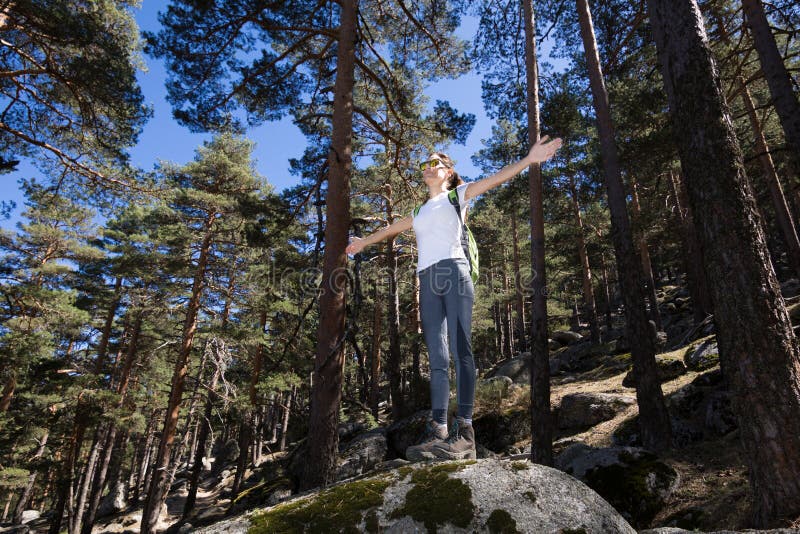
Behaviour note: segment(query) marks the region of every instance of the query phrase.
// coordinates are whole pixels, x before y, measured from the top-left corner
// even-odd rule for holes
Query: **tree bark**
[[[755,522],[764,527],[776,518],[794,517],[800,514],[800,404],[800,362],[797,344],[774,271],[771,267],[762,227],[712,55],[707,42],[703,18],[695,0],[649,0],[649,10],[682,166],[704,256],[713,303],[721,365],[731,390],[755,501]]]
[[[544,225],[543,204],[543,188],[540,164],[532,164],[528,170],[530,197],[531,252],[531,262],[533,271],[532,286],[531,364],[530,383],[532,445],[531,450],[531,462],[550,466],[554,463],[552,445],[554,429],[550,406],[550,382],[547,320]],[[532,146],[539,140],[540,119],[539,110],[539,94],[538,65],[536,55],[535,15],[532,0],[523,0],[525,43],[526,96],[528,136],[528,144]]]
[[[201,244],[199,258],[183,328],[181,348],[174,369],[165,420],[147,496],[142,515],[141,530],[143,534],[155,533],[156,526],[168,489],[170,455],[176,432],[184,386],[197,325],[197,317],[200,307],[201,298],[205,284],[206,268],[212,240],[214,235],[212,229],[216,216],[212,213],[205,222],[205,234]]]
[[[309,489],[332,482],[335,474],[338,443],[337,431],[344,362],[345,293],[346,283],[343,274],[347,260],[345,251],[350,223],[350,178],[352,169],[353,97],[358,0],[343,0],[340,4],[340,19],[334,92],[331,145],[329,153],[329,171],[326,205],[327,212],[320,306],[320,312],[309,427],[306,472],[301,483],[301,490]]]
[[[795,173],[800,169],[800,104],[792,86],[792,81],[776,43],[760,0],[742,0],[746,21],[751,30],[755,47],[758,53],[761,69],[765,76],[776,111],[783,129],[788,150],[788,155]]]
[[[624,301],[628,336],[631,344],[642,440],[645,447],[658,451],[671,447],[671,435],[670,420],[663,397],[655,359],[655,337],[648,320],[640,283],[642,277],[634,247],[615,141],[609,103],[599,59],[591,16],[587,0],[577,0],[577,8],[595,109],[611,218],[612,238],[615,250],[620,284]]]

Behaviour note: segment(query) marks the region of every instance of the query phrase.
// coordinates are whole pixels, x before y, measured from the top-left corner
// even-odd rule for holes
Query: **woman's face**
[[[426,167],[423,171],[423,178],[427,184],[433,185],[438,184],[446,180],[452,172],[452,170],[446,167],[443,161],[435,154],[430,154],[427,161],[439,160],[438,165]]]

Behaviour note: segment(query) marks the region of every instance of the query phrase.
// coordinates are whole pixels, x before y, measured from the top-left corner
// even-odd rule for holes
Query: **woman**
[[[525,158],[502,169],[494,175],[472,183],[464,183],[454,170],[452,160],[443,153],[433,153],[428,160],[420,164],[429,195],[428,200],[418,211],[362,239],[354,237],[346,249],[348,254],[358,253],[365,247],[413,228],[417,239],[418,260],[417,271],[420,282],[420,311],[425,342],[428,348],[431,377],[432,418],[420,443],[405,450],[407,459],[414,461],[437,458],[450,459],[476,458],[472,419],[476,374],[471,345],[471,321],[474,290],[468,261],[461,244],[462,224],[446,193],[456,188],[462,220],[466,213],[467,203],[479,195],[511,179],[533,163],[540,163],[550,159],[561,145],[561,138],[548,142],[546,135],[536,143]],[[449,351],[455,357],[456,387],[458,410],[454,430],[447,436],[447,410],[449,398],[449,365],[448,344],[445,339],[445,325],[449,342]]]

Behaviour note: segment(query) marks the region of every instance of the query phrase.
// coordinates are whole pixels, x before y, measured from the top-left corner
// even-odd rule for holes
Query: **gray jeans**
[[[471,419],[475,393],[476,371],[471,343],[471,326],[474,289],[469,272],[469,265],[466,259],[445,259],[419,272],[420,286],[420,310],[423,332],[428,349],[431,374],[431,395],[433,418],[439,423],[446,423],[449,394],[449,365],[448,342],[449,337],[449,351],[455,359],[456,385],[458,408],[458,416]]]

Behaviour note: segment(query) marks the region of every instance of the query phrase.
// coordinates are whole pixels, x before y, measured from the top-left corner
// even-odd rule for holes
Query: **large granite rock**
[[[646,527],[663,507],[666,500],[677,487],[679,480],[679,474],[653,454],[643,449],[630,447],[596,448],[579,443],[569,447],[556,458],[555,464],[558,468],[583,481],[602,496],[634,526],[640,528]]]
[[[566,330],[560,330],[552,333],[552,339],[558,342],[562,345],[570,345],[582,340],[583,336],[577,332]]]
[[[612,419],[619,413],[637,402],[634,397],[605,393],[582,393],[567,394],[562,398],[558,412],[558,426],[562,429],[578,429],[591,427],[601,422]]]
[[[340,448],[336,479],[341,480],[363,474],[373,469],[379,463],[386,459],[388,449],[385,429],[379,428],[359,435]]]
[[[601,534],[634,534],[635,530],[605,501],[587,486],[558,470],[521,461],[487,459],[478,461],[414,464],[305,495],[267,509],[256,511],[196,530],[200,533],[262,533],[283,531],[291,527],[308,532],[358,531],[395,533],[430,532],[578,532]]]

